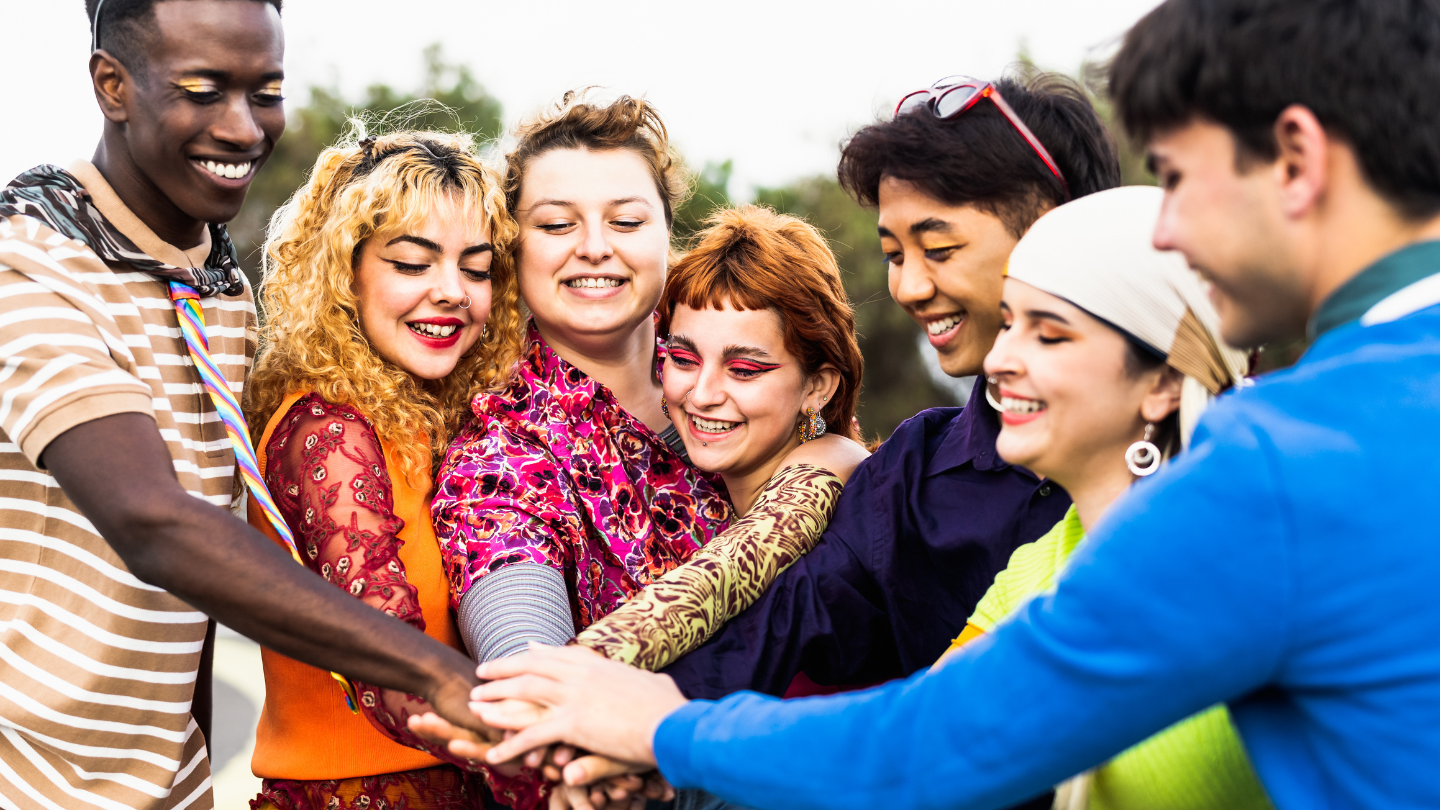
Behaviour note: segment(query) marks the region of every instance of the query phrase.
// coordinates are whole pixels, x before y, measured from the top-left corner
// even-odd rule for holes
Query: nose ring
[[[467,294],[459,305],[460,308],[465,309],[469,309],[471,304],[471,299]]]

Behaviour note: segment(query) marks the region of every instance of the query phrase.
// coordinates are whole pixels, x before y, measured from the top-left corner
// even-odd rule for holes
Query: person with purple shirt
[[[1071,501],[1065,490],[999,458],[994,450],[1000,422],[979,383],[963,408],[932,408],[905,422],[851,477],[831,522],[816,548],[785,571],[761,598],[703,646],[664,669],[690,698],[717,698],[746,689],[781,695],[799,672],[820,685],[866,684],[906,676],[930,665],[945,651],[1014,549],[1041,536],[1066,513]],[[1117,186],[1121,179],[1114,145],[1082,90],[1064,77],[1045,74],[1026,82],[1006,78],[992,84],[954,77],[905,97],[893,119],[863,128],[843,147],[839,180],[862,203],[875,209],[893,298],[924,328],[946,374],[956,377],[976,375],[999,330],[1002,281],[1010,251],[1035,219],[1066,200]]]

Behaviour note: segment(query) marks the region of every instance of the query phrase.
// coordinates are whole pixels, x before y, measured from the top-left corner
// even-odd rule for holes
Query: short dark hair
[[[155,5],[160,2],[176,2],[180,0],[102,0],[85,0],[85,10],[90,23],[92,40],[96,40],[96,47],[107,51],[119,61],[133,74],[143,74],[148,64],[146,54],[152,43]],[[283,0],[250,0],[254,2],[267,2],[281,13]],[[95,15],[99,5],[102,19],[97,21]],[[94,37],[99,23],[99,38]]]
[[[1235,138],[1240,166],[1255,158],[1272,161],[1279,155],[1274,120],[1291,104],[1307,107],[1331,135],[1351,146],[1368,183],[1407,218],[1422,219],[1440,212],[1440,106],[1435,93],[1440,84],[1440,3],[1435,0],[1168,0],[1141,19],[1127,34],[1110,70],[1111,91],[1125,129],[1141,142],[1195,119],[1211,120],[1229,129]]]
[[[954,206],[972,204],[997,216],[1018,239],[1046,210],[1066,201],[1063,188],[1036,153],[991,101],[983,99],[971,110],[945,121],[924,110],[863,127],[844,144],[838,170],[840,184],[862,204],[877,208],[881,180],[888,177],[909,182],[936,199]],[[995,83],[1000,93],[1050,153],[1069,184],[1072,196],[1078,197],[1121,185],[1121,177],[1116,146],[1083,89],[1073,80],[1060,74],[1042,73],[1026,80],[1006,76]]]

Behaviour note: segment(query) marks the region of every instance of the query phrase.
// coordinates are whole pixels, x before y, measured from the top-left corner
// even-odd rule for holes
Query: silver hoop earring
[[[989,375],[978,383],[984,386],[984,394],[987,401],[993,409],[999,412],[1003,410],[1003,406],[989,390],[989,385],[994,384],[998,384],[999,380],[997,375]]]
[[[465,309],[469,309],[471,305],[471,299],[467,294],[459,305],[460,308]]]
[[[1130,472],[1138,477],[1149,476],[1158,470],[1163,457],[1158,447],[1150,441],[1156,428],[1152,422],[1146,425],[1143,439],[1130,445],[1125,454],[1125,461]]]

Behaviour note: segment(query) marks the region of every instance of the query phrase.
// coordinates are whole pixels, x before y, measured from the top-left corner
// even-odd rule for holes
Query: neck
[[[798,435],[792,435],[784,446],[762,463],[745,472],[725,472],[721,474],[737,516],[743,516],[751,510],[760,493],[779,469],[783,461],[800,443]]]
[[[1311,230],[1311,266],[1315,268],[1315,280],[1308,303],[1311,317],[1337,289],[1382,258],[1411,244],[1440,239],[1440,216],[1416,221],[1402,218],[1391,204],[1373,191],[1363,180],[1352,156],[1347,153],[1336,157],[1332,171],[1337,179],[1337,188],[1325,195],[1321,212]]]
[[[655,358],[656,334],[653,320],[647,317],[628,334],[608,334],[595,337],[562,335],[537,322],[537,328],[545,342],[563,359],[609,389],[623,408],[658,434],[669,422],[660,409],[661,388],[654,378],[653,365]]]
[[[1074,481],[1058,481],[1071,496],[1081,523],[1087,534],[1100,520],[1113,502],[1131,486],[1135,480],[1123,461],[1123,450],[1114,454],[1116,460],[1094,469],[1087,470],[1078,475],[1065,477]]]
[[[134,163],[125,149],[114,147],[112,134],[107,131],[97,147],[92,162],[126,207],[161,239],[182,250],[193,248],[203,241],[207,223],[192,218],[176,206]]]

